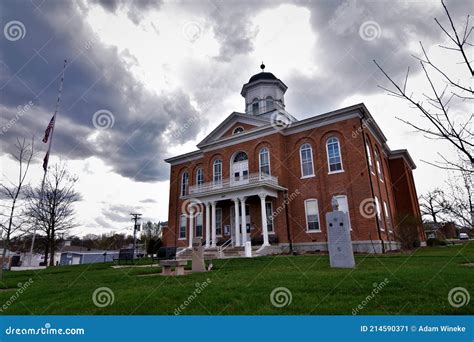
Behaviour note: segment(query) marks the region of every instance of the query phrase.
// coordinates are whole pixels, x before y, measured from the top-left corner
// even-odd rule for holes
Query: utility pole
[[[135,213],[130,213],[130,214],[132,217],[132,221],[134,221],[134,232],[133,249],[133,258],[135,258],[136,248],[136,233],[138,229],[139,231],[138,220],[141,218],[139,217],[143,214]]]

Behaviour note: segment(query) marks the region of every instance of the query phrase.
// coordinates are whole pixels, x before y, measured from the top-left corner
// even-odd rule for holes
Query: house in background
[[[119,256],[119,251],[101,250],[93,250],[89,251],[76,251],[62,252],[58,263],[62,266],[69,265],[75,265],[106,262],[111,262]]]
[[[407,150],[390,150],[386,138],[364,104],[358,104],[299,121],[287,112],[284,95],[288,87],[271,73],[263,71],[264,65],[261,72],[251,77],[240,91],[245,100],[244,112],[233,112],[197,145],[198,150],[165,160],[171,165],[168,226],[162,230],[164,246],[178,246],[183,253],[191,249],[193,237],[204,239],[207,253],[211,253],[222,246],[233,253],[241,251],[247,240],[257,247],[256,255],[276,254],[288,251],[290,241],[295,251],[327,251],[327,240],[325,214],[332,210],[331,203],[332,197],[338,201],[340,209],[349,215],[354,251],[376,253],[399,248],[396,218],[410,216],[422,222],[412,171],[416,167]],[[420,224],[417,228],[422,246],[426,241],[423,229]]]
[[[458,239],[460,233],[469,233],[469,229],[460,227],[453,222],[444,222],[440,223],[430,222],[424,222],[423,224],[426,235],[428,239],[434,238],[433,239],[445,240],[446,239]]]

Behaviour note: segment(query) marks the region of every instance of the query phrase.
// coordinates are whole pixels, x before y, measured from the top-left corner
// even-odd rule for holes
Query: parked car
[[[466,233],[460,233],[459,235],[459,239],[462,240],[467,240],[469,239],[469,235]]]

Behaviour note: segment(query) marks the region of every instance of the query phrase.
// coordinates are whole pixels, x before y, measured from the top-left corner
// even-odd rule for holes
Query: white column
[[[240,233],[239,206],[239,202],[238,198],[237,198],[233,200],[235,205],[234,207],[235,217],[235,223],[234,227],[235,235],[235,242],[234,240],[235,246],[240,246]]]
[[[261,218],[263,237],[263,246],[269,246],[268,231],[267,221],[266,208],[266,204],[265,200],[266,198],[266,194],[264,193],[259,194],[259,195],[261,202]]]
[[[245,245],[245,243],[247,240],[246,218],[246,214],[245,205],[246,197],[242,197],[240,198],[241,204],[241,208],[242,216],[241,214],[242,220],[241,218],[242,238],[242,245]]]
[[[205,247],[208,248],[210,247],[211,236],[210,223],[210,203],[206,203],[206,242]]]
[[[191,206],[190,205],[189,212],[189,248],[192,248],[194,224],[194,208]]]
[[[211,247],[215,248],[216,246],[216,202],[211,202],[212,212],[212,221],[211,219],[212,225],[212,236]]]

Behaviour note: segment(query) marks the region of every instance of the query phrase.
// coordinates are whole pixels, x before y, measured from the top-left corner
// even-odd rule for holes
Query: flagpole
[[[43,165],[44,172],[42,181],[41,185],[40,198],[40,202],[39,209],[42,210],[42,204],[44,193],[44,186],[47,173],[47,166],[52,145],[54,129],[56,124],[56,119],[59,107],[61,97],[63,89],[64,77],[65,70],[67,62],[67,60],[64,60],[59,89],[58,96],[53,117],[53,124],[51,129],[49,143],[47,151]],[[30,248],[30,265],[31,267],[33,256],[33,251],[36,235],[37,221],[34,229],[32,240]],[[45,265],[47,265],[48,260],[45,260]]]

